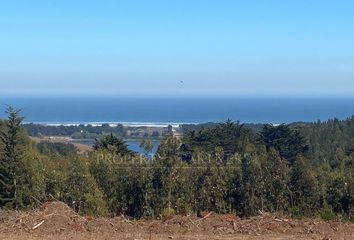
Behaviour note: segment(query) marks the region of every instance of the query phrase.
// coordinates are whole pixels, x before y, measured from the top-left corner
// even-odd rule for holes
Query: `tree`
[[[139,147],[142,148],[143,148],[146,158],[147,157],[149,156],[149,153],[151,153],[153,148],[153,144],[151,143],[152,142],[144,138],[142,138],[140,142],[140,143]]]
[[[153,215],[152,210],[153,206],[150,202],[151,194],[151,184],[152,170],[150,166],[151,160],[134,155],[129,158],[129,161],[111,161],[100,157],[103,151],[95,151],[89,154],[89,166],[90,172],[95,179],[99,187],[107,200],[109,211],[113,216],[123,214],[139,218],[145,216],[150,217]]]
[[[288,205],[289,192],[287,187],[289,179],[288,180],[289,170],[286,160],[282,159],[274,148],[272,148],[262,162],[262,190],[265,202],[262,203],[264,209],[268,211],[273,212],[283,211],[287,209]]]
[[[5,129],[0,132],[0,139],[4,146],[2,158],[0,162],[0,183],[1,187],[0,194],[0,205],[16,209],[24,207],[32,202],[26,190],[29,185],[29,174],[24,158],[24,150],[26,145],[26,141],[23,129],[21,124],[24,118],[19,115],[20,110],[16,110],[9,106],[7,109],[8,118],[5,124]]]
[[[279,153],[281,157],[287,160],[291,163],[295,160],[296,157],[300,155],[304,155],[308,153],[309,147],[306,143],[305,139],[301,135],[298,131],[292,129],[288,126],[284,124],[277,126],[275,126],[268,124],[264,125],[263,129],[260,135],[262,140],[266,147],[268,151],[272,148],[276,149]]]
[[[134,153],[130,150],[129,150],[128,146],[124,140],[118,137],[117,137],[116,137],[113,133],[109,134],[100,139],[95,139],[94,149],[96,150],[100,149],[103,150],[107,150],[120,155],[130,154]]]
[[[227,120],[226,122],[218,124],[212,127],[208,128],[203,128],[197,131],[193,131],[186,133],[183,137],[183,143],[181,147],[182,152],[182,157],[188,161],[192,156],[196,152],[204,152],[212,154],[216,154],[216,149],[222,148],[224,153],[223,159],[226,160],[230,159],[232,155],[240,151],[240,144],[246,139],[247,139],[253,142],[254,138],[254,134],[250,132],[250,130],[243,125],[238,122],[232,122],[231,120]]]
[[[248,216],[255,215],[257,211],[261,209],[262,207],[261,199],[260,198],[262,187],[260,183],[261,182],[260,175],[261,174],[260,161],[259,157],[254,148],[251,144],[249,151],[242,154],[241,159],[241,190],[240,188],[241,194],[241,215]]]
[[[108,213],[107,205],[103,194],[100,190],[95,180],[88,171],[88,167],[82,160],[77,158],[73,158],[70,163],[70,170],[68,174],[67,178],[65,182],[64,199],[76,212],[84,214],[88,214],[98,216],[104,216]]]
[[[350,196],[348,190],[348,183],[342,176],[338,176],[334,179],[333,179],[328,188],[327,196],[327,200],[330,206],[332,206],[333,210],[338,213],[344,214],[349,212],[351,207],[350,204]]]
[[[220,152],[220,161],[214,157],[204,164],[196,163],[192,163],[190,167],[193,168],[192,175],[195,180],[191,179],[194,186],[195,203],[194,210],[199,214],[203,211],[212,211],[222,213],[227,213],[229,210],[226,200],[228,192],[228,180],[226,168],[228,167],[223,161],[223,152]]]
[[[309,163],[308,159],[301,156],[296,158],[293,164],[292,169],[290,183],[290,190],[291,188],[290,198],[291,204],[294,209],[297,209],[297,214],[301,212],[301,215],[310,215],[318,210],[320,206],[318,190],[317,181],[313,170]]]
[[[151,193],[151,168],[149,168],[147,162],[141,162],[139,163],[132,163],[123,167],[117,166],[114,167],[118,174],[114,175],[113,180],[114,178],[113,184],[112,191],[113,190],[111,206],[114,210],[114,214],[122,213],[130,216],[139,218],[145,216],[149,217],[153,216],[152,207],[150,203]]]
[[[152,165],[154,172],[153,171],[152,185],[155,197],[152,201],[154,201],[154,205],[156,206],[155,213],[161,213],[165,208],[171,209],[172,205],[174,205],[172,193],[175,186],[177,173],[178,169],[176,168],[176,164],[180,161],[179,154],[180,141],[175,137],[171,133],[162,139],[158,148],[157,153],[153,160],[153,165]]]

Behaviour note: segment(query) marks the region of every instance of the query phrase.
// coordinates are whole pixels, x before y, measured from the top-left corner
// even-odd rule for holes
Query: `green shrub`
[[[326,208],[322,210],[320,214],[322,220],[327,221],[331,221],[336,220],[336,216],[335,213],[333,213],[332,209],[328,208]]]
[[[304,214],[301,212],[300,208],[296,207],[292,207],[291,209],[290,207],[290,214],[292,218],[295,218],[300,220],[304,218]]]
[[[166,221],[173,218],[175,215],[175,210],[171,208],[165,208],[162,213],[162,217],[161,215],[163,221]]]

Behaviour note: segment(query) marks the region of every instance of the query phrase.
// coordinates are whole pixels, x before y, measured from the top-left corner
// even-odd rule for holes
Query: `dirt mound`
[[[27,212],[2,212],[0,215],[0,239],[86,239],[198,239],[259,239],[278,239],[354,239],[354,224],[350,223],[334,222],[324,222],[320,220],[308,219],[310,220],[296,220],[272,214],[261,214],[258,216],[246,219],[241,219],[234,215],[220,215],[212,213],[208,213],[202,218],[195,216],[182,216],[178,215],[166,221],[156,220],[148,220],[144,219],[138,220],[130,219],[124,216],[112,218],[103,218],[97,219],[85,218],[77,214],[68,206],[61,202],[49,202],[42,205],[39,210]],[[341,238],[336,238],[339,236],[344,236]]]
[[[354,225],[350,223],[332,222],[326,222],[314,219],[304,220],[296,220],[272,214],[264,213],[258,216],[246,219],[241,219],[234,215],[220,215],[211,213],[203,218],[199,218],[195,216],[175,216],[166,222],[156,221],[137,222],[146,230],[156,234],[163,234],[168,233],[173,235],[184,234],[208,234],[212,236],[233,236],[238,235],[249,236],[272,235],[270,234],[285,235],[301,235],[299,236],[313,235],[322,236],[335,235],[342,232],[353,237],[349,239],[354,239]]]
[[[0,230],[2,232],[30,232],[44,234],[50,234],[59,233],[65,231],[84,231],[87,220],[82,217],[76,213],[68,206],[64,203],[60,202],[48,202],[43,204],[39,210],[27,212],[28,213],[12,212],[4,213],[1,219]]]

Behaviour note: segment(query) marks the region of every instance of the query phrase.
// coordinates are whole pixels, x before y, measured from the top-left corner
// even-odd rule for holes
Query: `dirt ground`
[[[140,240],[144,239],[155,240],[169,239],[182,240],[192,239],[207,240],[215,239],[222,240],[232,239],[239,240],[281,240],[298,240],[302,239],[309,240],[349,240],[354,239],[354,223],[332,222],[324,222],[320,220],[308,219],[310,220],[294,220],[270,214],[263,214],[259,216],[247,219],[240,219],[233,215],[217,215],[212,213],[206,214],[204,218],[199,218],[195,216],[176,216],[171,219],[166,221],[154,220],[130,220],[124,216],[112,218],[93,219],[93,218],[80,216],[62,202],[49,202],[44,204],[39,210],[27,212],[0,212],[0,239],[17,240],[39,240],[46,239],[50,240],[67,239],[89,240],[93,239],[104,240],[115,240],[119,239],[126,240]]]

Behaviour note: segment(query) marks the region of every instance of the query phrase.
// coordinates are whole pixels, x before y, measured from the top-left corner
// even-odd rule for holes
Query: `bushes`
[[[143,217],[169,219],[176,214],[187,214],[211,211],[218,213],[236,213],[240,216],[250,216],[262,211],[288,213],[295,217],[319,216],[328,221],[340,216],[354,219],[354,152],[337,151],[338,163],[334,169],[330,164],[314,165],[304,140],[297,131],[293,131],[282,125],[280,129],[268,126],[261,139],[237,123],[228,122],[218,125],[213,129],[205,129],[187,134],[183,139],[179,139],[170,134],[162,140],[155,158],[151,159],[131,152],[123,140],[112,135],[108,135],[97,141],[93,152],[87,155],[67,154],[52,154],[53,151],[43,151],[41,156],[29,141],[21,126],[22,119],[13,109],[9,109],[10,117],[6,122],[0,122],[1,139],[0,144],[1,157],[0,168],[0,207],[19,208],[31,207],[44,200],[50,195],[69,204],[77,212],[96,216],[115,215],[123,214],[138,218]]]
[[[102,215],[108,212],[113,215],[123,214],[138,218],[143,217],[168,219],[177,214],[194,214],[205,211],[212,211],[218,213],[236,213],[240,216],[249,216],[257,214],[261,211],[285,213],[297,218],[319,216],[326,220],[332,220],[338,215],[350,218],[353,212],[353,177],[351,173],[353,157],[347,157],[346,162],[346,167],[341,170],[328,167],[315,168],[308,157],[298,155],[291,162],[282,158],[276,149],[272,148],[267,149],[258,143],[247,140],[239,141],[237,149],[241,152],[224,158],[223,148],[219,146],[209,153],[193,149],[193,157],[186,161],[180,153],[181,141],[170,135],[165,138],[161,143],[157,157],[152,160],[132,154],[125,155],[119,154],[116,159],[106,159],[99,156],[116,152],[115,147],[92,152],[89,156],[76,159],[72,158],[68,159],[69,167],[61,170],[69,172],[65,186],[63,199],[74,207],[78,212]]]
[[[82,214],[90,214],[96,216],[105,216],[108,211],[105,198],[101,191],[98,187],[97,183],[94,179],[89,172],[88,167],[84,163],[84,161],[80,161],[78,158],[74,158],[69,166],[69,170],[70,169],[65,181],[64,196],[64,201],[76,211]]]
[[[175,215],[175,210],[172,208],[166,208],[162,211],[161,218],[164,222],[165,221],[172,219]]]
[[[329,208],[325,208],[320,212],[320,216],[322,220],[327,221],[332,221],[337,219],[336,215],[333,211],[333,210]]]

